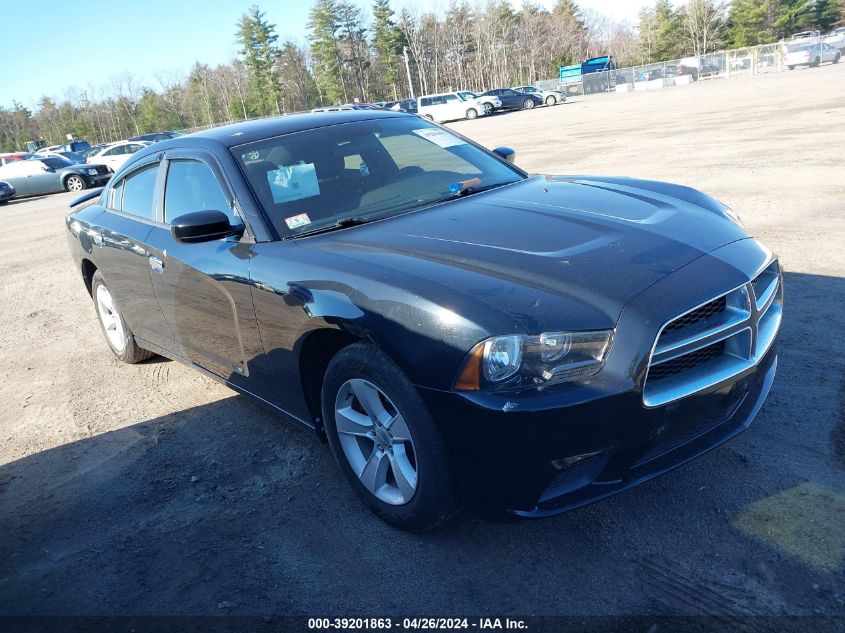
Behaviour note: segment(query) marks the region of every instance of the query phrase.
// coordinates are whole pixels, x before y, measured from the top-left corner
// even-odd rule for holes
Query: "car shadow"
[[[10,200],[4,205],[8,207],[13,206],[17,204],[28,202],[42,200],[48,196],[41,195],[39,196],[27,197],[19,198],[17,197]]]
[[[741,604],[744,613],[799,613],[805,604],[822,604],[813,586],[843,586],[844,569],[821,574],[734,530],[728,521],[746,505],[810,479],[831,487],[842,481],[845,396],[843,315],[834,298],[845,296],[842,278],[787,273],[780,370],[770,397],[751,429],[725,446],[679,470],[607,500],[551,519],[490,522],[475,513],[463,513],[447,526],[427,534],[408,534],[386,525],[366,510],[340,475],[329,449],[303,427],[291,424],[244,396],[233,396],[71,442],[0,465],[0,614],[121,614],[295,614],[496,613],[587,614],[685,612],[673,601],[673,586],[643,582],[644,569],[663,564],[690,586],[760,592],[760,601]]]

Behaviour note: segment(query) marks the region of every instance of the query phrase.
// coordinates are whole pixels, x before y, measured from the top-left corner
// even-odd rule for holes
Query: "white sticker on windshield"
[[[441,147],[446,148],[458,145],[467,144],[464,140],[445,131],[437,128],[425,128],[423,129],[413,130],[413,133]]]
[[[274,170],[266,172],[274,203],[280,204],[319,195],[319,185],[314,163],[300,163],[292,165],[281,166]]]
[[[307,225],[311,223],[310,219],[307,213],[302,213],[297,215],[286,218],[285,222],[289,229],[293,229],[301,227]]]

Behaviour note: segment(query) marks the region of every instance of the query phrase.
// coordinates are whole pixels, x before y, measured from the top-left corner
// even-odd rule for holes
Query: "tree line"
[[[506,0],[452,0],[447,9],[438,12],[404,8],[396,13],[389,0],[374,0],[368,11],[352,0],[314,0],[309,16],[307,41],[280,41],[275,27],[255,4],[234,25],[239,54],[232,62],[212,67],[197,61],[187,74],[155,74],[155,85],[144,85],[129,72],[96,89],[69,88],[61,101],[44,95],[32,111],[17,102],[0,105],[0,150],[20,150],[27,140],[42,138],[52,144],[62,142],[68,133],[94,141],[116,140],[145,132],[173,129],[192,129],[263,116],[270,116],[356,100],[367,102],[401,99],[410,95],[462,89],[475,90],[528,83],[557,76],[557,68],[595,55],[612,54],[619,67],[675,59],[686,56],[777,41],[803,29],[826,31],[845,22],[845,0],[688,0],[676,8],[669,0],[659,0],[641,11],[637,24],[615,22],[594,11],[580,9],[575,0],[558,0],[550,10],[527,0],[517,9]]]

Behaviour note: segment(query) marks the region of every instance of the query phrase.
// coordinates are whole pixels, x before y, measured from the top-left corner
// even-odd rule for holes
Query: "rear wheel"
[[[525,99],[523,102],[523,108],[526,109],[530,109],[534,108],[535,104],[533,100],[534,99]]]
[[[812,67],[819,67],[821,63],[821,62],[820,58],[816,57],[812,64],[809,65]]]
[[[469,108],[466,112],[465,114],[467,119],[471,120],[476,118],[478,116],[478,112],[477,110],[473,108]]]
[[[833,60],[834,65],[835,64],[839,63],[841,57],[841,53],[837,53]]]
[[[65,188],[67,191],[76,192],[81,191],[85,189],[87,184],[83,177],[75,174],[72,174],[66,178],[65,183]]]
[[[141,362],[152,357],[153,353],[140,347],[137,343],[131,330],[124,320],[101,274],[97,270],[92,279],[92,293],[97,314],[108,345],[117,358],[123,362],[131,364]]]
[[[548,95],[545,100],[545,104],[548,106],[554,105],[557,103],[557,99],[552,95]]]
[[[326,372],[322,390],[322,409],[328,440],[342,471],[357,494],[378,517],[403,529],[418,531],[430,529],[448,520],[457,509],[453,478],[444,442],[439,431],[418,392],[398,366],[375,346],[360,342],[343,349],[333,358]]]

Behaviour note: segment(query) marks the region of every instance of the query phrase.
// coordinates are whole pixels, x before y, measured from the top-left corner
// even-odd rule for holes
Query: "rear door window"
[[[144,168],[127,176],[123,182],[123,197],[122,212],[151,220],[155,219],[155,211],[153,203],[158,164]]]

